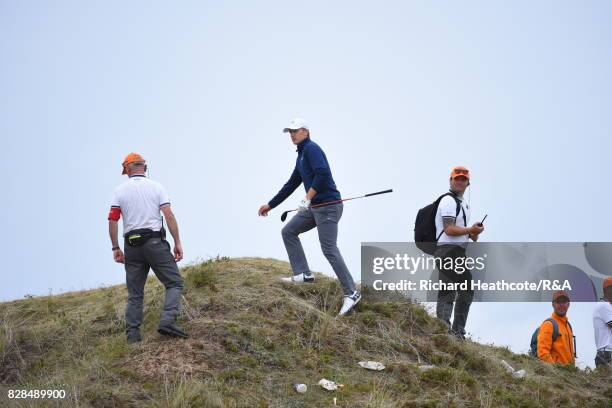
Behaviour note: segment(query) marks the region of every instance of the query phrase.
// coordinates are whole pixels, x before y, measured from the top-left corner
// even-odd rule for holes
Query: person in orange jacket
[[[558,335],[553,340],[554,324],[548,319],[543,322],[540,327],[537,339],[537,346],[538,358],[544,361],[552,363],[558,363],[566,365],[575,364],[575,340],[572,328],[566,315],[570,305],[570,299],[568,293],[564,291],[557,291],[553,293],[553,299],[552,303],[554,311],[550,317],[557,323],[558,329]]]

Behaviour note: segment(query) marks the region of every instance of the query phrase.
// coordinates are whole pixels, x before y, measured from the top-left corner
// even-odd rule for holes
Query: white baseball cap
[[[289,132],[289,130],[295,130],[303,128],[305,129],[309,129],[309,125],[308,125],[307,121],[301,118],[293,118],[290,123],[289,126],[285,127],[283,131],[285,133]]]

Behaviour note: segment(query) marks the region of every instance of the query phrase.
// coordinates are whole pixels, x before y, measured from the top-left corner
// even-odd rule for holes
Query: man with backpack
[[[450,176],[450,191],[439,198],[435,216],[435,221],[437,244],[433,255],[441,260],[438,264],[439,270],[439,280],[443,283],[447,284],[468,282],[468,288],[455,290],[450,288],[438,291],[436,313],[437,317],[446,323],[453,335],[462,340],[465,339],[465,327],[469,310],[473,297],[473,291],[469,285],[472,279],[471,272],[468,268],[457,270],[456,265],[464,265],[465,263],[457,260],[466,257],[466,250],[469,240],[477,241],[479,236],[484,230],[484,225],[476,223],[468,227],[470,216],[469,204],[465,203],[463,195],[470,183],[470,173],[468,169],[458,165],[452,169]],[[452,325],[450,319],[454,308],[454,319]],[[446,262],[450,258],[453,262]]]
[[[612,276],[608,276],[603,283],[604,301],[597,304],[593,314],[593,322],[595,335],[595,339],[597,351],[595,361],[596,367],[612,367]]]
[[[561,290],[553,293],[553,298],[552,305],[554,310],[550,318],[546,319],[534,333],[532,338],[530,354],[546,362],[564,364],[564,365],[575,364],[575,339],[571,325],[566,315],[570,305],[570,298],[567,292]]]
[[[109,215],[109,233],[112,244],[113,257],[116,262],[125,264],[128,298],[125,315],[127,343],[133,344],[141,341],[140,327],[143,321],[143,303],[144,289],[150,267],[165,287],[165,301],[158,328],[158,332],[167,336],[186,338],[187,334],[175,323],[179,310],[183,286],[183,281],[176,263],[184,257],[176,219],[171,209],[169,200],[164,188],[158,183],[149,179],[145,175],[147,168],[145,159],[138,153],[129,153],[123,162],[123,174],[130,178],[115,189]],[[166,217],[169,230],[174,240],[174,254],[170,250],[170,244],[165,239],[165,231],[163,227],[163,219],[160,212]],[[118,221],[123,215],[124,245],[125,255],[119,246],[118,235]]]

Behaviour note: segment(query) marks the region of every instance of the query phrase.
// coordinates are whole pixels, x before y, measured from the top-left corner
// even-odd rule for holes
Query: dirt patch
[[[199,339],[171,339],[147,345],[143,351],[132,356],[120,366],[133,370],[143,376],[151,378],[163,378],[170,375],[183,374],[190,375],[202,374],[218,368],[219,356],[226,352],[219,344]]]
[[[42,335],[40,333],[36,336],[29,331],[20,331],[8,336],[8,340],[0,354],[0,383],[5,384],[16,384],[23,380],[23,374],[36,364],[39,359],[44,358],[45,353],[53,349],[58,343],[56,334],[50,331]]]

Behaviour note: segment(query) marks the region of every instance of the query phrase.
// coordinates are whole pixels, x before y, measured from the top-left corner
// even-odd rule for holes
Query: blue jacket
[[[331,170],[325,154],[321,148],[308,137],[298,145],[297,150],[298,154],[296,165],[290,178],[276,195],[268,204],[273,208],[277,206],[293,193],[302,182],[307,193],[311,186],[317,193],[311,201],[311,205],[342,199],[340,193],[337,189],[334,181],[332,177]]]

